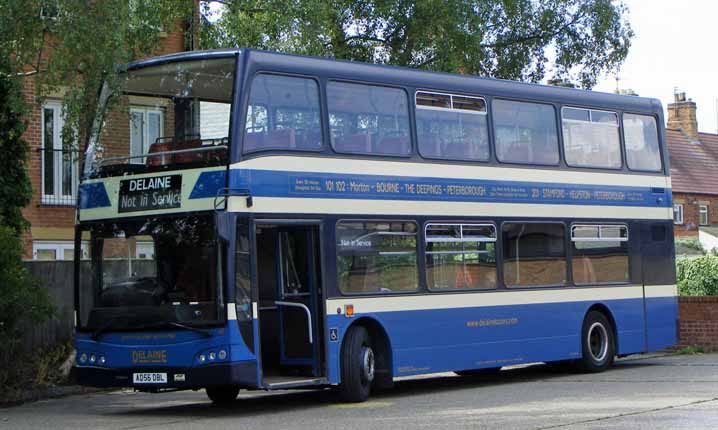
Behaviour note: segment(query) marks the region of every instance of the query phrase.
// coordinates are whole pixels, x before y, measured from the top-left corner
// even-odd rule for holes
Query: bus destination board
[[[135,178],[120,181],[119,200],[118,210],[120,213],[151,210],[157,210],[177,208],[181,206],[181,189],[182,175],[167,175],[166,176]]]

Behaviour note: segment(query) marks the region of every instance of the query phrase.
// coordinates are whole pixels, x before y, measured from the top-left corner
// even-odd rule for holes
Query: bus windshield
[[[236,58],[232,57],[166,63],[131,70],[123,75],[119,90],[110,90],[106,84],[100,99],[107,109],[101,108],[86,153],[85,174],[91,176],[101,171],[136,172],[156,170],[178,165],[182,167],[216,165],[227,161],[229,141],[230,116],[236,63]]]
[[[223,321],[223,309],[221,301],[221,266],[212,215],[176,217],[151,217],[135,220],[94,223],[81,227],[82,233],[90,241],[90,259],[80,263],[79,280],[80,327],[91,330],[126,329],[157,327],[168,324],[207,325]]]

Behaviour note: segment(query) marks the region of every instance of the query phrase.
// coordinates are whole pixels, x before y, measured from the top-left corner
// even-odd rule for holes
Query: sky
[[[641,96],[659,98],[665,107],[674,100],[674,87],[696,102],[698,126],[701,132],[716,133],[718,128],[717,120],[718,78],[718,0],[624,0],[629,9],[629,20],[635,35],[628,55],[618,74],[618,85],[623,89],[633,89]],[[616,87],[615,75],[610,75],[599,81],[594,90],[612,92]]]

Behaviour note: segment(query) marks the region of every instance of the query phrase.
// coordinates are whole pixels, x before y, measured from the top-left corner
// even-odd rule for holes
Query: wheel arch
[[[614,338],[615,345],[614,346],[616,355],[619,353],[619,347],[620,341],[616,322],[613,314],[608,307],[603,303],[594,303],[587,309],[584,315],[583,321],[585,321],[588,314],[592,311],[596,311],[604,315],[608,320],[611,326]]]
[[[376,363],[377,376],[388,378],[393,378],[393,354],[391,344],[391,340],[383,325],[377,320],[371,317],[363,316],[350,324],[346,329],[345,334],[353,327],[361,326],[367,330],[373,349],[377,358]],[[346,339],[346,335],[342,338],[341,350],[343,350]]]

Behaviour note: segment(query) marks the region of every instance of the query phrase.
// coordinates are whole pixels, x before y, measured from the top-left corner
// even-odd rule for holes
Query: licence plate
[[[133,373],[133,383],[138,384],[162,384],[167,383],[167,373]]]

